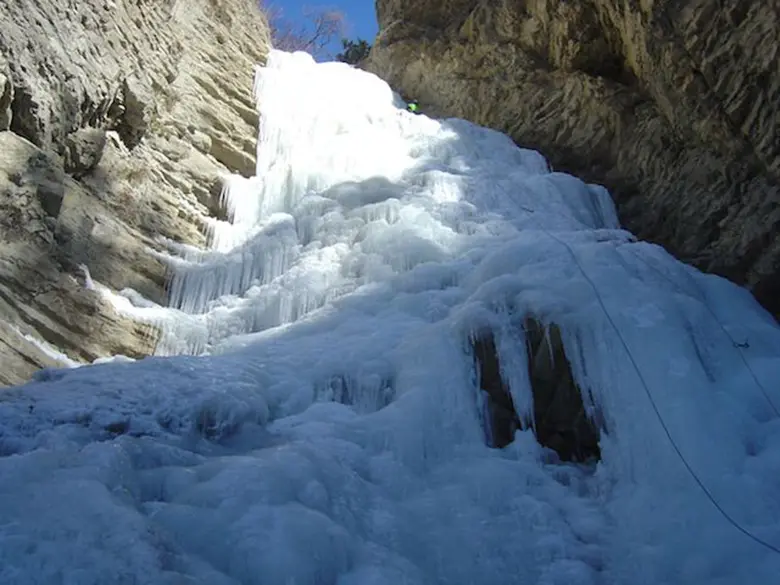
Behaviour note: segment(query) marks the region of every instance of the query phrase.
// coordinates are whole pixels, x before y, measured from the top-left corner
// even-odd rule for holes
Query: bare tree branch
[[[333,57],[326,47],[334,40],[342,38],[346,28],[346,22],[344,14],[338,10],[320,7],[305,7],[303,11],[304,23],[297,26],[284,17],[283,10],[279,7],[272,4],[267,4],[260,0],[261,7],[266,13],[271,29],[273,47],[285,51],[305,51],[316,57]]]

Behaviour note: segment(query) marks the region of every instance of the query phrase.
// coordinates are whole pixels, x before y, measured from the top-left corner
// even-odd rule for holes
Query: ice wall
[[[184,574],[194,583],[349,584],[714,584],[773,583],[780,571],[778,555],[736,529],[723,514],[764,542],[780,544],[780,424],[777,417],[780,329],[747,292],[719,278],[702,274],[621,229],[607,191],[549,169],[542,154],[519,148],[504,135],[461,121],[410,115],[385,83],[369,74],[338,63],[315,64],[307,55],[275,52],[257,75],[256,91],[262,115],[256,178],[230,178],[224,196],[230,222],[213,221],[211,250],[172,249],[171,307],[126,302],[123,310],[163,324],[162,354],[200,354],[43,373],[35,384],[5,394],[0,406],[0,448],[4,495],[0,509],[0,583],[24,583],[22,577],[83,567],[79,583],[102,583],[118,567],[141,582],[174,582]],[[470,341],[488,330],[495,340],[501,371],[520,416],[528,418],[534,406],[522,325],[529,316],[557,327],[578,386],[600,417],[602,460],[595,466],[562,464],[524,431],[503,449],[488,448]],[[44,550],[24,547],[42,539],[56,544]]]

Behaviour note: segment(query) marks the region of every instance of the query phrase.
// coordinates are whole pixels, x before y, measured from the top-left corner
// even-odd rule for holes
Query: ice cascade
[[[308,54],[273,51],[255,78],[260,119],[256,177],[228,177],[223,195],[227,220],[209,219],[209,250],[170,245],[169,307],[124,299],[123,310],[161,326],[160,356],[143,360],[41,372],[28,385],[2,391],[0,416],[0,583],[271,585],[733,585],[778,583],[780,556],[754,539],[780,547],[780,328],[744,289],[678,262],[660,247],[638,240],[621,228],[607,190],[551,169],[541,153],[517,147],[506,135],[457,119],[439,120],[406,112],[402,100],[378,77],[341,63],[316,63]],[[539,386],[578,394],[578,429],[556,429],[540,408]],[[601,459],[571,461],[537,441],[537,435],[590,432]]]

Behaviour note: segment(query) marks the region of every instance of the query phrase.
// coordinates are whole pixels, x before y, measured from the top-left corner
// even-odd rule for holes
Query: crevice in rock
[[[635,74],[626,66],[622,57],[614,54],[604,56],[600,59],[591,60],[583,65],[580,69],[585,73],[594,77],[600,77],[630,88],[638,89],[639,82]]]
[[[533,397],[533,429],[539,444],[555,451],[562,461],[583,462],[600,459],[600,430],[589,415],[584,405],[581,391],[574,379],[569,362],[565,354],[560,330],[554,323],[546,327],[533,317],[528,317],[524,324],[528,362],[528,371]],[[487,394],[487,414],[489,421],[491,446],[501,448],[512,442],[516,430],[532,426],[520,419],[515,408],[509,387],[502,376],[500,358],[493,335],[488,333],[478,337],[472,343],[480,388]]]
[[[13,96],[10,107],[11,111],[11,117],[9,127],[10,131],[28,140],[37,146],[43,147],[43,139],[39,111],[39,105],[34,101],[31,92],[25,87],[20,85],[14,87]]]

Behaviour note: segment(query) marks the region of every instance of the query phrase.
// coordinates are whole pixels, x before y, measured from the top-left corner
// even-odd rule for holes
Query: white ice
[[[621,229],[607,191],[551,171],[540,153],[518,148],[505,136],[458,119],[436,120],[410,114],[384,81],[341,63],[315,64],[307,54],[272,53],[267,67],[258,70],[256,89],[261,116],[256,178],[230,178],[224,197],[231,221],[210,224],[211,250],[195,250],[171,244],[171,307],[158,307],[130,293],[115,299],[124,310],[163,327],[162,354],[191,354],[40,372],[33,383],[0,392],[0,582],[4,585],[62,584],[463,585],[768,585],[780,582],[780,555],[742,533],[719,512],[685,467],[685,461],[725,514],[750,534],[780,549],[780,328],[746,291],[720,278],[700,273]],[[469,338],[493,330],[506,378],[523,417],[531,413],[522,321],[527,314],[560,326],[576,380],[592,394],[605,423],[598,466],[561,464],[525,430],[504,450],[486,447]]]

